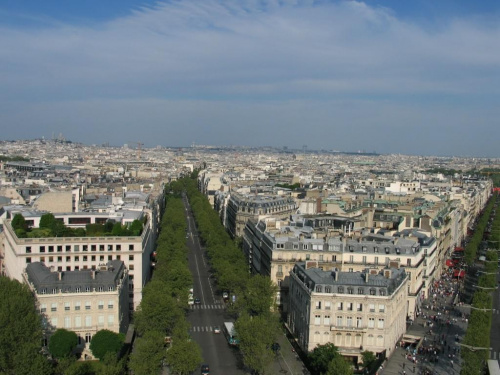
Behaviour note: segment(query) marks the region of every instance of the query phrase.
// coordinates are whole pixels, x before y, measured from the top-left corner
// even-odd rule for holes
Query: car
[[[224,300],[225,301],[227,301],[229,298],[229,296],[228,292],[224,292],[223,291],[222,296]]]
[[[209,375],[210,373],[209,366],[207,364],[203,364],[201,367],[201,375]]]
[[[195,299],[194,297],[194,304],[200,304],[201,302],[200,298],[196,297]]]
[[[215,326],[214,329],[214,333],[216,334],[220,334],[221,332],[221,330],[220,326]]]

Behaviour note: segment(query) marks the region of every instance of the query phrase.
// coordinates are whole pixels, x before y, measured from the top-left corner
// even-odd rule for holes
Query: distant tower
[[[307,145],[303,145],[302,147],[304,155],[307,151]]]

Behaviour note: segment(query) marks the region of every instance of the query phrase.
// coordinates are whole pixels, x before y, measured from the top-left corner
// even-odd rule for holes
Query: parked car
[[[196,297],[195,299],[194,297],[194,304],[200,304],[201,302],[200,298]]]
[[[220,334],[221,332],[221,330],[220,326],[215,326],[214,329],[214,333],[216,334]]]

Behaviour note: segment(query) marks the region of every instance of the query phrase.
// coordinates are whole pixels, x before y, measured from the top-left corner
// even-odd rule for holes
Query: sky
[[[388,0],[370,1],[310,0],[91,0],[81,1],[49,0],[1,0],[0,8],[0,140],[48,138],[61,134],[68,140],[90,144],[109,144],[119,146],[141,141],[145,147],[206,145],[227,146],[268,146],[315,150],[360,151],[395,154],[453,156],[500,157],[500,2],[496,0]]]

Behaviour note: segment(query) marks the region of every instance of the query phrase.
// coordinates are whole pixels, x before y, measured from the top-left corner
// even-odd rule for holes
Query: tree
[[[376,357],[374,353],[370,351],[363,351],[361,354],[362,356],[363,367],[368,368],[376,361]]]
[[[0,321],[0,373],[7,374],[41,374],[50,373],[43,361],[47,361],[40,356],[42,333],[41,317],[36,310],[36,301],[28,286],[0,275]]]
[[[268,313],[273,305],[276,297],[277,287],[268,276],[256,275],[250,278],[245,289],[245,291],[237,302],[238,307],[249,313],[251,315],[259,315]]]
[[[143,228],[143,224],[138,220],[136,219],[130,224],[129,229],[130,231],[132,236],[139,236],[141,233]]]
[[[183,340],[174,338],[173,340],[172,347],[166,352],[166,361],[174,374],[183,375],[189,374],[196,370],[200,366],[202,359],[200,348],[194,341]]]
[[[275,355],[272,349],[277,336],[279,332],[279,322],[277,316],[268,312],[266,315],[255,316],[251,316],[247,314],[243,314],[235,323],[235,329],[238,335],[240,352],[242,353],[245,365],[259,373],[264,373],[269,364],[273,359]]]
[[[11,222],[11,225],[14,230],[22,229],[22,230],[26,231],[27,227],[26,221],[23,215],[18,213],[17,215],[16,213]]]
[[[107,353],[104,358],[100,363],[100,366],[97,367],[95,375],[120,375],[126,373],[125,368],[125,363],[126,359],[118,360],[116,355],[112,353]]]
[[[52,213],[46,213],[41,216],[39,224],[39,228],[44,228],[52,230],[55,226],[56,219]]]
[[[75,332],[64,329],[57,329],[54,333],[50,338],[49,345],[49,350],[52,356],[58,359],[65,358],[71,356],[72,352],[78,343],[78,338]]]
[[[353,374],[353,370],[351,365],[339,354],[338,354],[329,362],[327,370],[324,374],[327,375],[351,375]]]
[[[124,335],[113,332],[109,330],[104,329],[99,331],[92,337],[90,345],[90,349],[95,357],[101,360],[105,358],[106,354],[111,353],[116,355],[120,350],[123,344],[124,340]]]
[[[156,331],[148,331],[143,336],[136,339],[134,350],[130,357],[129,366],[134,373],[144,375],[154,375],[159,374],[162,366],[162,360],[165,354],[164,341],[164,335]]]
[[[308,358],[309,364],[311,369],[313,373],[318,374],[322,374],[327,372],[329,364],[336,356],[339,356],[338,348],[332,343],[328,343],[323,345],[319,345],[314,348],[312,352],[309,353]]]

